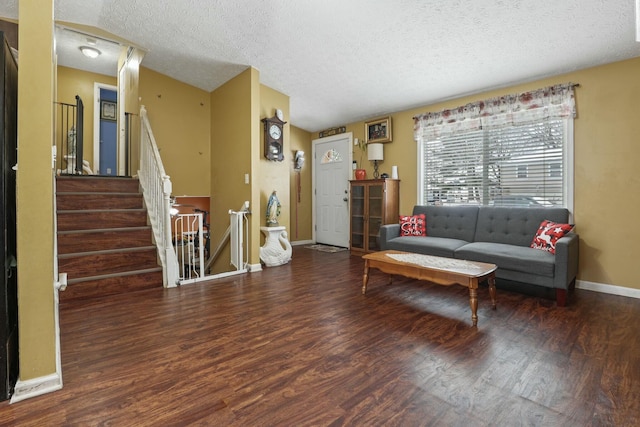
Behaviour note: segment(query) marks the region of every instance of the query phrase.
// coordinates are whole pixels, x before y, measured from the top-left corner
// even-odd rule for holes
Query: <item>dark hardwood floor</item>
[[[492,311],[487,287],[479,289],[478,328],[471,327],[468,291],[460,286],[444,287],[397,277],[390,287],[384,274],[372,270],[366,297],[360,294],[363,261],[347,252],[327,253],[296,247],[290,264],[251,274],[171,289],[150,289],[91,302],[68,304],[61,309],[61,334],[64,389],[14,404],[0,403],[0,424],[27,426],[90,425],[129,426],[149,425],[256,426],[520,426],[637,426],[640,422],[640,301],[576,289],[566,308],[558,308],[553,300],[504,290],[498,283],[498,308]]]

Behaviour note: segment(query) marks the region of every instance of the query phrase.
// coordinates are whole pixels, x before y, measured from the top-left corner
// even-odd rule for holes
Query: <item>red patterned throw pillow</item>
[[[425,214],[419,214],[412,216],[399,216],[400,228],[400,236],[426,236],[426,218]]]
[[[535,249],[539,249],[545,251],[555,254],[557,240],[564,236],[572,230],[575,224],[568,224],[556,223],[545,219],[540,225],[535,236],[534,237],[530,247]]]

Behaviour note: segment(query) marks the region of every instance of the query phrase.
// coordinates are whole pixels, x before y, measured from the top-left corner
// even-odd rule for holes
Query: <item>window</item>
[[[521,165],[517,165],[517,178],[522,179],[526,179],[528,176],[528,168],[526,164],[519,164]]]
[[[501,115],[490,116],[485,113],[470,113],[474,105],[449,112],[433,113],[417,118],[416,128],[419,156],[419,203],[448,205],[463,204],[524,207],[554,206],[572,208],[572,165],[573,116],[569,114],[549,114],[549,108],[542,114],[532,113],[531,108],[520,108]],[[492,101],[483,101],[481,108]]]

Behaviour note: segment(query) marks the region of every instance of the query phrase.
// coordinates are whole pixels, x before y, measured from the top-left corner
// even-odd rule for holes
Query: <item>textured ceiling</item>
[[[506,86],[597,65],[640,56],[640,44],[636,40],[634,0],[323,0],[55,0],[55,19],[98,27],[149,50],[143,61],[144,66],[210,92],[251,65],[259,70],[262,83],[290,96],[290,123],[309,131],[316,131],[494,88]],[[3,0],[0,4],[0,16],[17,19],[17,0]],[[63,43],[58,41],[60,57]]]

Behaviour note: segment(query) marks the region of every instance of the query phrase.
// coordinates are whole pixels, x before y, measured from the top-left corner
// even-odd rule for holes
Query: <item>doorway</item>
[[[118,174],[117,157],[118,152],[117,143],[117,114],[118,110],[117,105],[117,88],[113,86],[95,83],[94,96],[95,101],[94,120],[94,171],[99,175],[110,176],[114,176]]]
[[[352,133],[346,133],[312,141],[314,165],[313,184],[315,191],[313,217],[315,240],[318,243],[342,247],[349,247],[349,180],[351,176],[352,152]]]

